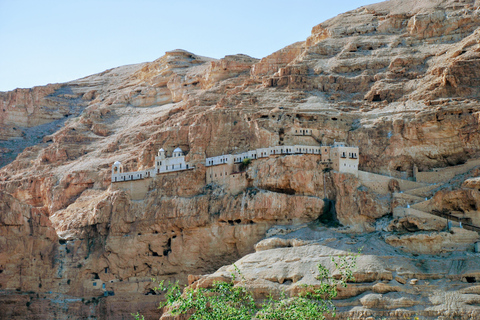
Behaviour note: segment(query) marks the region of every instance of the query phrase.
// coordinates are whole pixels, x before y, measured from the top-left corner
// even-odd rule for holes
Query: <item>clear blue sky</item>
[[[4,91],[72,80],[103,71],[117,66],[155,60],[169,50],[184,49],[200,55],[219,58],[229,54],[241,53],[260,58],[297,41],[305,40],[309,36],[312,27],[338,14],[379,0],[340,0],[252,1],[248,0],[232,1],[204,1],[174,0],[170,1],[138,0],[65,0],[59,1],[25,0],[0,0],[0,91]]]

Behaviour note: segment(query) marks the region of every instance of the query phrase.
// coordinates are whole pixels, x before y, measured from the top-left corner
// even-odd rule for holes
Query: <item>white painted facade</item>
[[[227,165],[228,169],[211,170],[207,170],[207,181],[212,181],[221,176],[222,177],[233,173],[233,165],[240,163],[247,158],[252,160],[277,155],[302,154],[308,154],[319,155],[322,162],[328,163],[332,163],[333,169],[339,172],[351,173],[358,177],[359,152],[359,148],[354,146],[348,146],[344,143],[340,142],[335,142],[333,146],[311,146],[307,145],[277,146],[256,149],[233,155],[229,154],[206,158],[204,166],[209,167],[221,165]],[[123,172],[123,167],[120,162],[116,161],[112,167],[112,182],[128,181],[142,179],[152,177],[159,174],[194,169],[194,167],[185,161],[185,156],[183,152],[180,148],[176,148],[173,152],[171,157],[167,157],[165,149],[160,149],[155,159],[155,168],[133,172]]]
[[[164,149],[162,147],[155,158],[155,173],[158,174],[162,173],[182,170],[191,169],[189,164],[185,162],[185,156],[183,152],[180,148],[176,148],[173,152],[171,157],[167,157]]]
[[[331,149],[331,157],[333,164],[333,169],[339,172],[351,173],[358,177],[359,153],[359,148],[354,146],[347,146],[345,143],[335,142]]]
[[[233,163],[241,163],[244,159],[248,158],[252,160],[268,157],[274,155],[299,154],[315,154],[322,155],[322,148],[326,147],[318,146],[295,145],[293,146],[277,146],[265,148],[261,148],[233,155],[225,155],[208,158],[206,158],[206,167],[210,166],[224,164],[230,164],[231,159],[233,158]],[[325,161],[328,159],[326,157]]]
[[[183,152],[180,148],[176,148],[173,152],[171,157],[167,157],[166,152],[162,147],[155,158],[155,166],[156,167],[140,171],[130,172],[124,172],[123,167],[120,162],[116,161],[112,167],[112,182],[118,182],[136,180],[148,178],[153,177],[158,174],[179,171],[194,169],[194,167],[188,163],[185,162],[185,156]]]

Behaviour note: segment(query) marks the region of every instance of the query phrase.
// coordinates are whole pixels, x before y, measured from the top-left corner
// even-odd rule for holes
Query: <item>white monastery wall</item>
[[[206,170],[206,182],[209,183],[215,181],[225,183],[230,175],[239,171],[239,165],[246,159],[254,160],[275,155],[306,154],[319,155],[322,162],[333,162],[333,169],[340,172],[351,173],[358,176],[358,147],[347,146],[343,143],[335,143],[334,146],[314,146],[308,145],[276,146],[251,150],[236,154],[229,154],[206,158],[205,162]],[[116,161],[112,167],[112,182],[121,182],[145,179],[153,177],[157,174],[193,169],[195,167],[185,161],[185,156],[182,149],[178,148],[173,151],[172,157],[167,157],[165,149],[160,149],[155,159],[155,167],[147,170],[132,172],[123,172],[123,168],[120,162]]]

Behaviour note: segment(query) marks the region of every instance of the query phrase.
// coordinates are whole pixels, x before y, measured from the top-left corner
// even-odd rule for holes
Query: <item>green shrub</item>
[[[251,163],[251,159],[250,158],[247,158],[243,159],[240,165],[240,170],[242,171],[246,169],[250,164]]]
[[[260,304],[256,304],[252,294],[245,286],[245,281],[239,269],[234,265],[236,272],[232,274],[232,282],[215,282],[211,288],[182,288],[178,282],[165,285],[162,280],[154,290],[164,292],[167,301],[160,303],[160,308],[166,307],[172,315],[190,314],[190,320],[250,320],[255,319],[270,320],[320,320],[325,319],[325,315],[329,313],[335,317],[335,308],[331,300],[337,296],[337,288],[341,286],[346,287],[348,281],[354,281],[353,273],[358,255],[349,254],[332,260],[340,275],[339,279],[333,278],[327,268],[319,263],[317,279],[321,282],[317,285],[304,285],[298,296],[288,297],[284,294],[277,300],[271,296]],[[142,319],[137,312],[135,319]],[[240,280],[235,284],[238,275],[240,275]]]

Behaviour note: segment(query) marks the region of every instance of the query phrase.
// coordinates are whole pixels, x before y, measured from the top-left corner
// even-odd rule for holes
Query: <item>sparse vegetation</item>
[[[251,163],[251,159],[250,158],[246,158],[244,159],[243,159],[240,165],[240,169],[241,171],[246,170]]]
[[[174,316],[188,314],[190,320],[250,320],[255,319],[270,320],[323,320],[327,314],[335,316],[335,307],[331,300],[337,296],[337,289],[342,286],[346,287],[348,281],[354,281],[353,273],[358,255],[350,254],[337,258],[332,258],[335,267],[340,273],[340,277],[333,278],[326,267],[319,263],[317,279],[321,282],[316,285],[304,285],[298,296],[288,297],[284,294],[278,300],[271,295],[261,303],[256,303],[252,294],[245,285],[245,280],[237,266],[230,282],[216,282],[209,288],[184,288],[177,282],[166,285],[162,280],[154,290],[165,293],[165,301],[160,303],[160,307]],[[143,320],[143,316],[138,313],[132,315],[138,320]]]

